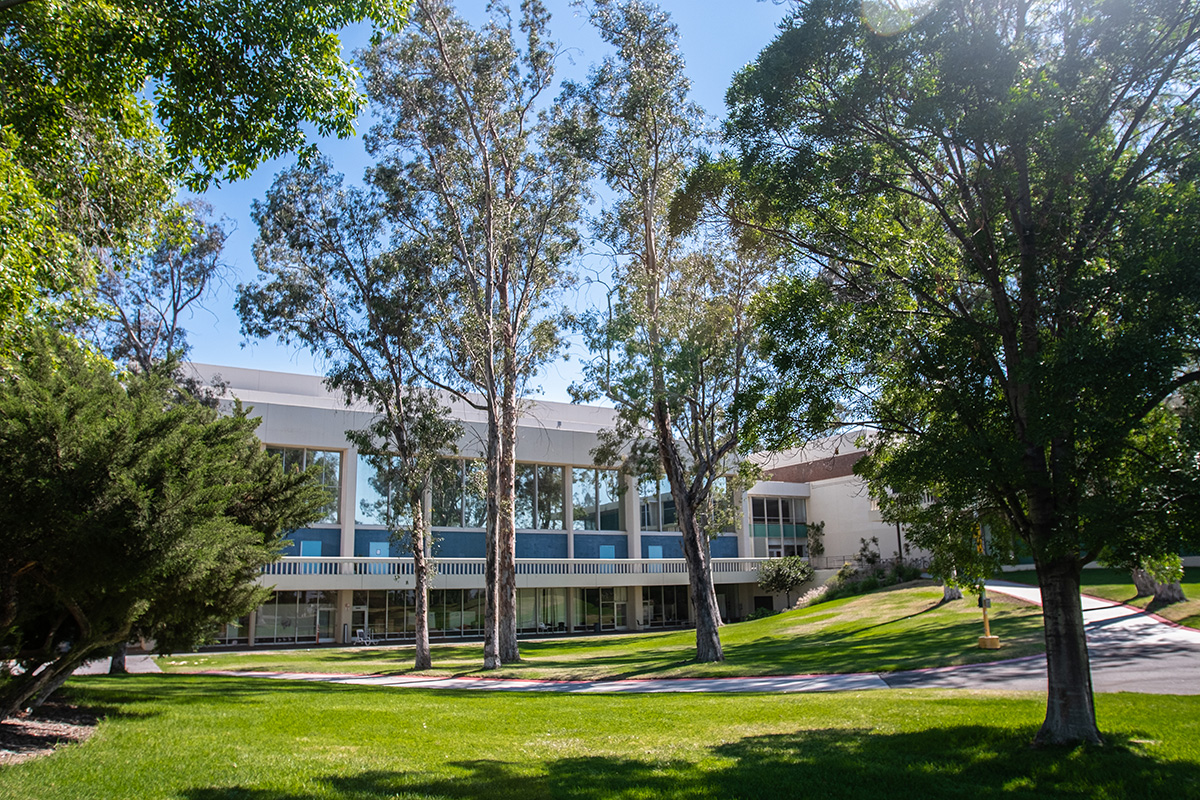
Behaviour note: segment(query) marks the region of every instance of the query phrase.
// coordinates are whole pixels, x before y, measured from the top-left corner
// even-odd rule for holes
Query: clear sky
[[[245,341],[233,306],[235,285],[253,280],[257,271],[250,251],[257,232],[250,218],[251,201],[263,198],[276,173],[294,161],[286,158],[264,164],[248,179],[208,191],[203,197],[235,230],[226,242],[225,261],[231,268],[227,284],[187,323],[194,362],[323,375],[322,364],[308,352],[284,346],[273,341]],[[715,118],[724,114],[724,95],[733,74],[749,62],[773,39],[777,25],[791,6],[768,0],[660,0],[660,6],[670,13],[679,30],[681,47],[693,85],[693,99]],[[585,17],[566,0],[544,0],[551,14],[550,32],[566,51],[559,69],[559,77],[580,79],[607,52]],[[320,149],[349,180],[358,183],[371,160],[364,150],[361,136],[345,140],[319,139]],[[577,377],[576,366],[581,350],[578,346],[572,360],[550,365],[537,382],[545,399],[568,401],[567,387]],[[369,29],[362,27],[344,31],[342,37],[347,56],[368,43]],[[477,24],[485,19],[486,0],[458,0],[459,12]],[[570,290],[563,302],[580,309],[593,302],[584,290]],[[360,134],[373,125],[372,111],[367,107],[357,123]]]

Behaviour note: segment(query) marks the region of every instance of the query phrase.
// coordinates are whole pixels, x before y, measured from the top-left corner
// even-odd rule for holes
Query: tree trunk
[[[414,562],[414,573],[416,604],[415,633],[415,655],[414,668],[418,670],[430,669],[432,665],[429,637],[428,612],[429,567],[426,555],[427,523],[423,509],[423,497],[419,495],[414,498],[410,497],[410,505],[413,522],[411,540]]]
[[[1133,581],[1136,591],[1136,597],[1143,597],[1156,596],[1159,586],[1157,582],[1146,570],[1139,568],[1134,568],[1131,572]]]
[[[498,487],[501,499],[498,529],[498,556],[499,660],[502,665],[521,661],[517,636],[517,619],[515,573],[515,455],[517,417],[517,404],[515,380],[515,366],[507,370],[503,396],[500,437],[502,458],[499,466]]]
[[[126,662],[127,649],[128,645],[127,642],[122,642],[115,647],[111,660],[109,671],[109,675],[128,674]]]
[[[955,585],[948,583],[943,583],[943,595],[942,602],[948,602],[963,599],[963,594],[961,588]]]
[[[694,508],[687,490],[686,476],[678,450],[672,437],[669,413],[663,400],[656,400],[654,407],[655,428],[660,458],[675,500],[677,520],[682,534],[684,556],[688,571],[690,594],[696,618],[696,661],[703,663],[724,661],[724,657],[719,635],[721,620],[712,577],[707,538],[699,528]]]
[[[1157,589],[1155,593],[1153,602],[1157,604],[1168,604],[1186,601],[1186,597],[1182,589],[1181,582],[1175,582],[1171,583],[1163,583],[1157,584]]]
[[[485,609],[484,632],[484,670],[490,670],[500,667],[499,650],[499,609],[498,594],[499,590],[498,557],[499,504],[498,473],[501,459],[499,429],[495,414],[494,404],[489,403],[488,415],[487,470],[488,495],[487,500],[487,526],[485,540]]]
[[[65,683],[74,671],[95,648],[89,648],[78,653],[68,653],[47,664],[38,672],[15,677],[0,696],[0,720],[7,719],[26,707],[34,708],[39,706]]]
[[[1044,628],[1048,680],[1047,707],[1045,720],[1034,741],[1039,745],[1098,743],[1102,742],[1096,723],[1093,692],[1080,593],[1080,565],[1074,557],[1060,557],[1046,562],[1038,559],[1036,564],[1043,605]]]

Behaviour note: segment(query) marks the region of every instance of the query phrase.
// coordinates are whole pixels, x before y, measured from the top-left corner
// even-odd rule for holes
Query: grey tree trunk
[[[414,669],[431,669],[432,665],[429,637],[428,613],[429,568],[426,552],[428,521],[424,516],[423,496],[409,497],[413,521],[411,540],[414,562],[414,575],[416,602],[415,637],[415,654]]]
[[[515,450],[517,420],[517,405],[515,367],[507,373],[504,385],[500,434],[502,458],[499,465],[498,488],[501,498],[497,540],[499,659],[501,664],[520,662],[517,628],[515,566]]]
[[[671,435],[670,416],[664,400],[655,400],[654,409],[655,428],[660,458],[675,500],[677,519],[682,533],[684,557],[688,570],[690,594],[696,618],[696,661],[703,663],[724,661],[724,657],[719,635],[721,620],[712,577],[707,538],[698,526],[694,507],[687,489],[686,475],[679,452]]]
[[[485,546],[485,609],[484,632],[484,670],[490,670],[500,667],[499,646],[499,615],[498,532],[500,512],[499,508],[498,471],[501,458],[499,428],[495,415],[494,404],[488,403],[487,479],[488,489]]]
[[[943,583],[943,595],[942,602],[946,602],[960,600],[964,597],[961,588],[956,585],[953,585],[949,583]]]
[[[1157,584],[1157,589],[1154,595],[1154,602],[1157,604],[1168,604],[1187,601],[1180,582],[1179,582]]]
[[[1131,573],[1136,592],[1136,597],[1143,597],[1156,596],[1158,589],[1158,583],[1146,570],[1139,568],[1133,568]]]
[[[117,645],[111,658],[109,670],[109,675],[128,674],[126,661],[128,642],[123,642]]]
[[[1082,742],[1102,743],[1096,722],[1093,691],[1080,596],[1080,565],[1075,558],[1061,557],[1045,562],[1037,560],[1035,564],[1042,596],[1048,681],[1047,692],[1047,710],[1045,720],[1035,739],[1035,744],[1074,744]]]

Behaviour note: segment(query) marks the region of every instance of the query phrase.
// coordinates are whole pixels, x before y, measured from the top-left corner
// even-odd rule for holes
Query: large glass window
[[[515,476],[515,524],[518,529],[533,530],[564,530],[563,507],[564,501],[563,468],[558,466],[517,464]]]
[[[453,527],[480,528],[485,526],[486,512],[486,480],[484,464],[479,460],[445,459],[440,462],[432,477],[432,501],[431,524],[435,527]]]
[[[260,643],[281,642],[310,642],[331,640],[333,635],[334,600],[335,594],[318,591],[282,591],[273,593],[272,599],[257,610],[255,616],[255,641]]]
[[[359,453],[357,460],[356,481],[356,525],[368,525],[391,526],[401,530],[410,528],[412,523],[412,513],[404,497],[398,495],[399,487],[391,485],[386,466],[382,469],[377,468],[371,457]]]
[[[751,499],[751,525],[754,539],[767,541],[765,553],[768,557],[806,555],[807,534],[805,498],[756,497]],[[755,551],[759,553],[763,549],[756,544]]]
[[[574,468],[572,476],[573,513],[572,522],[574,530],[601,530],[620,531],[625,529],[623,494],[620,490],[621,475],[619,470]]]
[[[628,625],[627,620],[627,590],[624,586],[614,588],[583,588],[574,590],[576,599],[573,624],[576,629],[595,630],[597,623],[601,630],[626,629]]]
[[[278,457],[285,472],[312,470],[316,471],[318,483],[325,489],[328,500],[323,509],[323,516],[319,522],[335,524],[340,521],[340,483],[342,455],[340,451],[314,450],[303,448],[267,446],[267,453]]]

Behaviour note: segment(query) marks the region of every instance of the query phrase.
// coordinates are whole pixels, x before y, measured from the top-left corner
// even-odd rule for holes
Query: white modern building
[[[521,418],[517,444],[517,547],[518,627],[524,635],[687,625],[692,616],[681,540],[666,482],[639,481],[617,470],[618,464],[596,466],[591,452],[598,444],[598,432],[615,424],[612,409],[531,400]],[[414,635],[414,581],[404,545],[390,540],[380,513],[383,497],[372,487],[373,470],[349,442],[345,431],[365,429],[373,416],[366,408],[347,407],[342,397],[325,389],[323,378],[200,364],[190,366],[203,381],[222,380],[229,403],[235,398],[261,420],[257,433],[266,448],[279,454],[285,464],[322,465],[330,499],[325,519],[289,534],[284,559],[267,567],[259,580],[274,590],[273,599],[248,618],[226,627],[218,639],[231,645],[350,641],[360,629],[378,639],[404,641]],[[481,636],[484,603],[484,505],[481,487],[485,416],[462,402],[451,405],[464,430],[456,457],[435,483],[428,502],[436,542],[429,620],[434,638]],[[819,502],[826,521],[826,554],[843,556],[840,534],[834,537],[843,517],[835,517],[836,493],[823,480],[794,480],[778,472],[743,495],[731,497],[736,521],[711,539],[713,574],[723,619],[740,620],[756,607],[782,607],[782,599],[765,596],[756,586],[757,565],[764,557],[806,553],[806,523]],[[848,497],[862,511],[836,511],[849,517],[870,513],[865,491]],[[846,555],[858,551],[858,526]]]

